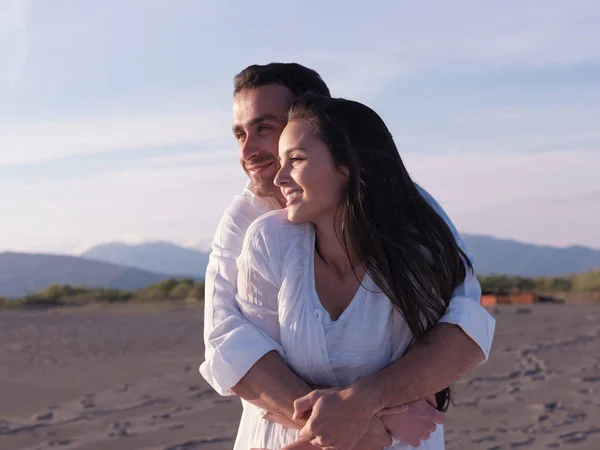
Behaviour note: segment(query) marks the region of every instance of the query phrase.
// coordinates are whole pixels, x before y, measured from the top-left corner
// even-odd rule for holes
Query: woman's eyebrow
[[[310,151],[306,148],[300,147],[293,147],[286,149],[283,153],[284,155],[289,153],[295,150],[306,151]]]

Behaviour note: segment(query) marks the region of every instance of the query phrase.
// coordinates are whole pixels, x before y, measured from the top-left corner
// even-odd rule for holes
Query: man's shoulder
[[[262,215],[255,220],[250,227],[249,231],[264,233],[269,235],[278,234],[288,229],[298,226],[289,221],[287,217],[287,211],[283,209],[270,211]]]
[[[309,231],[310,223],[304,223],[298,224],[288,221],[287,212],[284,208],[263,214],[251,224],[248,230],[248,234],[252,234],[255,238],[260,236],[262,240],[273,243],[277,241],[281,243],[285,241],[286,245],[292,245],[296,238],[301,238]]]
[[[246,229],[252,222],[265,213],[278,208],[278,204],[270,199],[260,198],[255,196],[246,189],[244,192],[236,196],[226,208],[220,220],[219,228],[228,228],[232,227]]]

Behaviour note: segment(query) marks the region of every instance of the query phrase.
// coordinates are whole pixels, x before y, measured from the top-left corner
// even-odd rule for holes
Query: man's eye
[[[245,135],[244,133],[236,133],[235,136],[238,141],[242,139]]]
[[[258,131],[260,132],[268,130],[269,130],[273,127],[271,127],[267,125],[261,125],[258,127]]]

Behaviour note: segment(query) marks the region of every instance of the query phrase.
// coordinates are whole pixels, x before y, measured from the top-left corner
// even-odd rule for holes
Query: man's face
[[[263,197],[271,196],[282,201],[281,191],[272,183],[279,168],[278,153],[278,146],[279,138],[286,124],[285,120],[287,108],[293,99],[293,94],[285,87],[281,85],[268,85],[253,89],[244,89],[235,95],[233,105],[233,133],[238,143],[240,163],[252,181],[253,190],[256,195]]]

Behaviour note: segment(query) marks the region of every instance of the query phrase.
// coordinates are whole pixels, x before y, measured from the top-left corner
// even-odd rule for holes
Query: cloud
[[[404,155],[405,163],[413,178],[427,189],[440,203],[460,230],[466,232],[487,234],[541,244],[559,245],[582,244],[600,248],[600,237],[596,234],[600,226],[600,209],[595,207],[593,194],[600,190],[600,160],[597,149],[593,151],[572,149],[568,152],[546,152],[535,154],[468,154],[431,157],[414,154]]]
[[[0,125],[0,166],[37,162],[79,155],[162,146],[184,145],[205,142],[227,135],[230,121],[228,113],[198,112],[178,114],[113,115],[94,118],[88,118]]]
[[[20,76],[21,71],[26,62],[28,54],[27,27],[27,21],[31,8],[32,0],[2,0],[0,3],[0,94],[5,89],[10,89],[16,84]]]
[[[0,248],[60,250],[69,252],[83,245],[88,247],[98,243],[134,238],[134,243],[143,240],[165,240],[192,247],[207,249],[223,211],[244,186],[246,177],[233,157],[227,165],[209,158],[164,166],[153,164],[142,165],[137,169],[96,176],[76,181],[58,180],[52,183],[25,185],[0,181],[0,214],[3,218],[3,232],[0,238]],[[600,247],[600,236],[594,237],[600,227],[600,212],[585,201],[553,203],[556,199],[575,198],[600,190],[600,162],[593,152],[573,150],[569,153],[548,152],[536,155],[466,155],[428,156],[416,154],[402,155],[413,178],[425,187],[441,204],[461,231],[490,234],[544,244],[564,245],[578,243]]]
[[[0,198],[0,214],[3,218],[3,232],[0,238],[0,248],[22,250],[71,251],[81,246],[90,246],[99,242],[117,241],[128,235],[146,240],[167,240],[181,244],[198,239],[210,240],[221,215],[234,196],[240,193],[247,178],[235,161],[228,165],[200,161],[194,164],[163,167],[148,165],[136,169],[90,177],[78,180],[56,180],[52,182],[25,185],[15,182],[0,182],[0,188],[3,194]]]
[[[374,106],[391,127],[410,171],[441,201],[462,230],[553,243],[568,243],[587,238],[597,216],[581,197],[600,188],[596,182],[600,136],[596,123],[600,94],[593,76],[600,58],[600,12],[595,1],[483,3],[467,0],[436,4],[435,15],[427,2],[311,2],[285,5],[271,0],[242,16],[227,2],[177,2],[175,6],[107,1],[98,6],[37,3],[35,21],[27,27],[29,2],[0,2],[0,83],[15,83],[31,48],[26,70],[8,102],[0,97],[0,168],[32,163],[91,154],[202,143],[203,154],[135,157],[132,164],[108,167],[102,175],[87,172],[76,181],[63,179],[61,174],[88,165],[89,160],[72,158],[65,169],[38,180],[0,180],[0,212],[4,218],[0,247],[27,248],[64,248],[133,236],[143,239],[165,239],[193,246],[208,243],[221,212],[245,182],[230,134],[229,104],[232,75],[248,63],[294,60],[319,70],[335,94],[360,100]],[[566,222],[577,218],[579,229]],[[535,218],[544,218],[542,230]]]
[[[283,23],[289,30],[284,41],[285,49],[270,49],[270,54],[290,56],[317,69],[333,87],[337,95],[346,95],[370,101],[376,90],[381,96],[391,87],[413,83],[414,78],[423,75],[458,73],[511,71],[563,67],[597,63],[600,59],[600,30],[597,26],[600,13],[595,0],[577,1],[576,5],[565,2],[548,2],[539,0],[530,2],[510,1],[494,3],[465,0],[436,4],[434,14],[429,3],[376,2],[354,4],[352,8],[338,2],[319,2],[319,14],[315,17],[313,8],[304,6],[279,19],[279,27]],[[341,20],[329,21],[328,17],[337,17]]]

